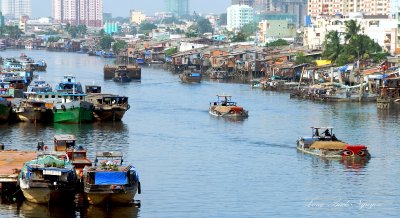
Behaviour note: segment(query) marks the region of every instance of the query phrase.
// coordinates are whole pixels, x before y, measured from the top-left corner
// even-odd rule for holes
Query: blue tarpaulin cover
[[[95,175],[95,185],[123,185],[128,184],[127,172],[96,172]]]

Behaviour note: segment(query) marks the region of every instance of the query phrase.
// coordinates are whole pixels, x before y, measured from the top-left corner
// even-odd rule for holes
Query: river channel
[[[399,130],[400,112],[377,110],[375,103],[321,103],[288,98],[290,94],[252,89],[249,85],[205,80],[198,84],[184,84],[180,82],[178,75],[164,70],[160,66],[142,67],[142,81],[122,84],[103,79],[103,66],[113,61],[81,54],[22,50],[8,50],[0,52],[1,57],[18,57],[22,52],[36,60],[43,59],[48,63],[47,71],[35,73],[54,86],[66,74],[74,74],[83,85],[102,85],[102,93],[112,93],[128,96],[131,107],[121,122],[113,123],[35,125],[28,123],[0,124],[0,141],[6,145],[6,149],[33,150],[39,140],[51,146],[54,134],[75,134],[79,144],[86,146],[92,159],[95,151],[114,150],[124,152],[124,163],[132,164],[138,169],[142,186],[142,193],[134,198],[141,201],[141,207],[104,208],[88,206],[77,207],[57,206],[48,207],[24,202],[20,204],[0,204],[0,217],[267,217],[271,216],[288,217],[298,216],[303,217],[378,217],[397,216],[400,212],[400,143]],[[372,156],[371,160],[362,162],[326,160],[299,153],[296,149],[296,138],[311,134],[310,126],[333,126],[337,137],[351,144],[366,144]],[[248,119],[237,121],[214,118],[208,114],[209,102],[216,100],[216,94],[229,94],[241,105],[250,111]]]

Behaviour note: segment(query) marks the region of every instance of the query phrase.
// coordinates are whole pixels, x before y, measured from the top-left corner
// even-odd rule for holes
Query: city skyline
[[[104,4],[104,12],[108,12],[112,13],[113,17],[121,16],[124,17],[129,17],[129,13],[131,9],[142,11],[147,15],[152,15],[156,12],[164,11],[165,9],[164,0],[152,0],[150,4],[149,1],[143,0],[117,0],[121,4],[116,5],[114,0],[103,0]],[[205,0],[201,1],[195,0],[189,0],[189,13],[192,14],[194,10],[197,13],[226,13],[226,8],[230,6],[231,0]],[[35,4],[32,1],[32,17],[43,17],[52,16],[52,0],[41,0],[41,4]]]

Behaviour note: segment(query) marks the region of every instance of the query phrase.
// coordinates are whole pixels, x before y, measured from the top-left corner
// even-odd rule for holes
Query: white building
[[[254,16],[254,12],[253,8],[247,5],[233,5],[227,8],[227,29],[230,31],[236,31],[246,24],[253,22]]]
[[[342,34],[341,42],[344,43],[345,21],[352,20],[356,20],[359,25],[360,25],[362,33],[368,36],[382,47],[384,51],[394,54],[396,49],[397,27],[397,19],[392,19],[382,15],[380,16],[361,16],[346,18],[333,18],[329,17],[319,18],[314,19],[310,27],[305,27],[304,36],[304,45],[311,49],[319,49],[321,48],[326,36],[329,31],[337,31]]]
[[[0,11],[2,11],[3,16],[4,16],[9,19],[18,19],[22,16],[31,16],[31,0],[1,0],[1,5],[0,3],[1,8]]]
[[[69,23],[72,25],[85,25],[89,27],[103,27],[103,0],[53,0],[53,5],[52,12],[55,23]]]

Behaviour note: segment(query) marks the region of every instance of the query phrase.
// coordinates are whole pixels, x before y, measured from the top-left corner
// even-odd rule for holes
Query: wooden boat
[[[179,79],[180,78],[182,82],[187,83],[200,83],[202,78],[202,74],[198,72],[192,70],[190,71],[185,71],[179,75]]]
[[[399,77],[395,74],[394,74],[383,80],[382,84],[385,84],[381,87],[379,87],[380,91],[379,97],[377,99],[377,108],[382,109],[391,109],[398,110],[400,107],[400,77]]]
[[[127,72],[123,71],[118,71],[118,69],[115,73],[113,80],[115,82],[131,82],[132,80],[127,74]]]
[[[59,134],[54,136],[54,150],[58,152],[66,152],[67,155],[70,161],[74,166],[75,167],[76,175],[77,175],[79,180],[81,180],[83,175],[83,169],[87,166],[92,166],[92,162],[87,158],[87,150],[82,146],[77,146],[76,143],[76,137],[73,135],[63,134]]]
[[[41,122],[45,122],[46,120],[46,115],[47,111],[45,106],[46,102],[41,100],[29,99],[24,99],[17,106],[13,108],[13,111],[16,115],[18,120],[24,122],[34,122],[32,123]]]
[[[179,78],[180,78],[182,82],[187,83],[198,83],[200,82],[202,78],[202,74],[197,70],[195,66],[189,66],[188,68],[181,73],[179,74]]]
[[[11,102],[4,98],[0,96],[0,122],[4,122],[8,121],[11,109]]]
[[[105,65],[103,69],[104,75],[104,79],[111,79],[115,77],[115,73],[118,72],[125,72],[128,77],[134,80],[140,80],[141,78],[141,68],[138,66],[133,66],[129,65],[129,66],[122,65],[118,66],[114,65]]]
[[[34,64],[34,69],[37,71],[46,71],[47,67],[47,63],[43,60],[38,60],[40,61],[36,61]]]
[[[94,105],[93,111],[93,115],[96,120],[101,121],[121,121],[126,111],[130,109],[130,105],[128,103],[128,97],[110,94],[91,93],[87,95],[86,100]]]
[[[370,158],[370,155],[366,146],[362,145],[350,145],[340,140],[338,140],[333,132],[333,127],[311,127],[312,131],[312,137],[300,137],[297,141],[297,149],[305,153],[326,158]],[[324,132],[320,134],[319,131],[324,129]]]
[[[75,170],[73,166],[66,155],[53,152],[39,152],[37,158],[25,163],[19,175],[18,182],[24,196],[27,200],[34,203],[45,204],[52,202],[68,202],[68,200],[73,200],[75,194],[74,190],[76,185],[76,177]]]
[[[218,100],[214,102],[210,102],[209,113],[214,116],[221,117],[240,118],[244,118],[248,117],[248,111],[244,110],[242,106],[237,106],[237,103],[231,100],[232,96],[228,95],[217,95]]]
[[[85,198],[89,204],[102,205],[106,204],[109,205],[122,205],[131,204],[137,191],[140,195],[140,186],[139,177],[135,167],[128,165],[122,165],[122,152],[96,152],[95,166],[91,167],[85,167],[83,171],[84,191]],[[103,159],[99,165],[97,165],[99,158]]]

